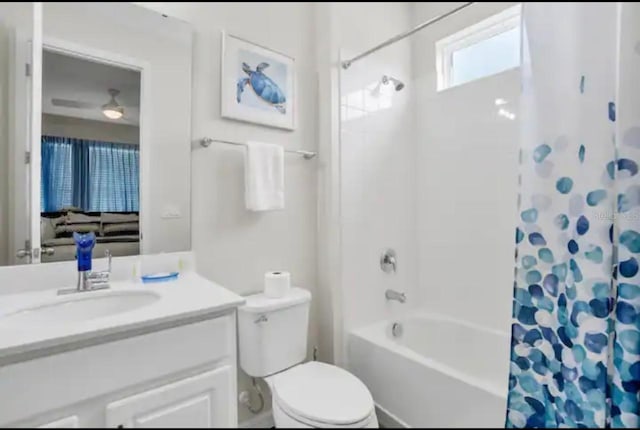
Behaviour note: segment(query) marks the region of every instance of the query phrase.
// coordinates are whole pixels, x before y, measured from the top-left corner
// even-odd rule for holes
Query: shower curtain
[[[522,121],[519,221],[516,231],[516,256],[509,384],[506,427],[638,427],[640,423],[638,394],[640,390],[640,175],[640,28],[640,6],[632,3],[525,3],[523,9],[523,46],[521,115]]]

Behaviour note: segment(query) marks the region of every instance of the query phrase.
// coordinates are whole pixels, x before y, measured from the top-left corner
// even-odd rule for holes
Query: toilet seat
[[[346,425],[340,425],[317,422],[315,422],[299,417],[293,416],[283,410],[278,401],[277,400],[272,403],[272,411],[276,429],[277,428],[330,428],[353,429],[378,428],[378,423],[375,414],[373,413],[363,421]]]
[[[313,427],[366,427],[375,412],[373,399],[368,389],[358,378],[345,370],[329,364],[313,361],[293,367],[269,378],[272,389],[274,400],[282,410],[286,414],[295,420]]]

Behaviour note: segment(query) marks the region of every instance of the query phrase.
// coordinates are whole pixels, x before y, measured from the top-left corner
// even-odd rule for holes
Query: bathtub
[[[504,427],[508,381],[509,355],[509,334],[484,328],[458,320],[426,313],[416,313],[397,320],[380,322],[351,332],[348,336],[348,368],[368,386],[375,400],[381,424],[388,426],[395,424],[407,427]],[[394,321],[402,324],[402,334],[397,337],[392,336],[391,328]]]

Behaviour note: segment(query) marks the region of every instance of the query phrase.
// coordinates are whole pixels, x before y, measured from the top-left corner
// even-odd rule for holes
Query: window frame
[[[517,4],[506,9],[479,22],[441,39],[435,43],[436,57],[437,81],[437,91],[444,90],[475,81],[475,80],[494,75],[495,73],[488,74],[476,79],[457,84],[452,84],[453,66],[453,54],[457,51],[476,44],[521,26],[521,16],[522,4]],[[504,71],[512,69],[509,68]]]

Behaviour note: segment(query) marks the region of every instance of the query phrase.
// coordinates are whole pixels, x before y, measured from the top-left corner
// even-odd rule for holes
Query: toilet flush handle
[[[268,317],[266,315],[262,314],[253,322],[256,324],[257,324],[269,321],[268,320]]]

